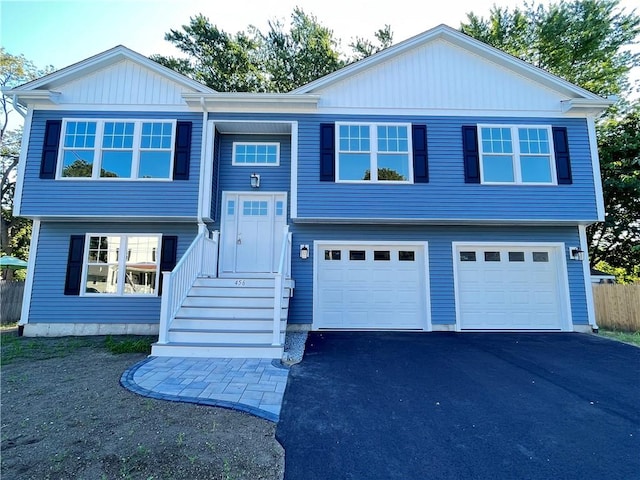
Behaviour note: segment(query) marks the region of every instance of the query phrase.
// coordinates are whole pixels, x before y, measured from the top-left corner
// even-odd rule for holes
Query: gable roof
[[[113,48],[35,80],[5,91],[5,95],[15,95],[21,100],[26,100],[30,98],[45,98],[51,94],[55,94],[55,89],[59,86],[79,79],[101,69],[106,68],[124,60],[128,60],[161,76],[173,82],[194,93],[216,93],[213,89],[174,71],[122,45],[119,45]]]
[[[574,100],[577,106],[586,107],[600,107],[605,108],[614,102],[573,84],[540,68],[534,66],[494,47],[490,46],[446,25],[442,24],[373,55],[293,90],[291,94],[319,93],[324,89],[336,83],[357,75],[380,64],[431,42],[439,40],[445,40],[490,61],[564,95],[569,99]]]

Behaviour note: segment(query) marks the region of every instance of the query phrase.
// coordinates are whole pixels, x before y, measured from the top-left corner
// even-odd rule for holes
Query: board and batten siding
[[[301,119],[299,123],[298,218],[354,218],[464,220],[573,220],[596,221],[597,217],[594,181],[586,120],[577,118],[534,119],[527,118],[446,117],[410,116],[334,116],[318,115]],[[427,125],[429,182],[417,184],[360,184],[320,181],[319,149],[320,123],[339,122],[402,122]],[[461,126],[478,124],[531,125],[547,125],[567,127],[573,180],[571,185],[530,186],[524,185],[486,185],[465,183]]]
[[[508,227],[486,226],[469,227],[457,226],[449,226],[331,225],[312,225],[294,224],[292,228],[293,234],[292,275],[296,283],[294,295],[290,302],[289,317],[288,321],[292,324],[312,324],[313,296],[313,241],[389,241],[428,242],[428,252],[430,279],[431,319],[434,325],[454,325],[456,320],[453,266],[452,242],[506,242],[553,243],[564,242],[566,246],[564,254],[568,258],[567,248],[580,244],[577,227],[538,227],[512,226]],[[588,325],[587,305],[582,262],[567,259],[569,289],[573,325]],[[299,244],[308,244],[312,247],[309,260],[301,260],[297,254]]]
[[[63,223],[43,222],[40,229],[30,306],[29,323],[52,323],[155,324],[159,323],[161,296],[133,297],[104,295],[99,297],[64,295],[65,283],[70,236],[91,233],[155,233],[178,236],[177,261],[182,256],[197,234],[197,227],[183,224],[138,224],[126,223],[122,224],[80,223]]]
[[[217,199],[212,206],[221,205],[222,191],[249,191],[254,193],[265,192],[289,192],[290,188],[291,154],[291,146],[290,135],[236,135],[219,135],[217,172],[219,177],[216,181],[219,191],[212,196]],[[232,148],[233,142],[275,142],[280,144],[280,162],[278,166],[245,165],[232,165]],[[260,177],[260,189],[254,189],[250,188],[250,177],[251,173],[258,173]],[[216,225],[219,226],[220,218],[220,211],[212,211],[213,216],[216,220]]]
[[[202,136],[202,118],[200,114],[167,112],[103,112],[35,111],[33,117],[27,156],[21,207],[21,214],[25,216],[83,216],[186,217],[197,217],[199,179]],[[39,175],[46,121],[64,118],[133,119],[162,119],[192,122],[192,140],[188,180],[158,181],[130,180],[65,180],[40,179]]]

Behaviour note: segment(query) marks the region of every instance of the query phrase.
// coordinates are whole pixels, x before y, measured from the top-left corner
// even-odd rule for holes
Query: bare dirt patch
[[[144,354],[113,354],[105,349],[105,337],[67,338],[18,338],[15,333],[2,333],[1,402],[1,477],[9,479],[142,479],[146,480],[177,479],[269,480],[282,478],[284,466],[284,451],[274,438],[275,424],[244,413],[219,408],[162,401],[139,396],[119,386],[120,376],[126,369],[145,358]]]

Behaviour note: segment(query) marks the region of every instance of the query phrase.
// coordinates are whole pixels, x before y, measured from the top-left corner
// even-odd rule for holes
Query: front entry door
[[[223,198],[221,266],[223,274],[246,273],[272,273],[276,271],[282,244],[283,228],[286,224],[286,194],[278,193],[228,193],[224,192]]]

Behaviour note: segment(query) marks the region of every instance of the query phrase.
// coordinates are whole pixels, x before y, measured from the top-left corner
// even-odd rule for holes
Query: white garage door
[[[316,283],[314,297],[314,329],[427,329],[427,302],[425,244],[404,244],[400,245],[378,244],[353,244],[317,243],[315,252]]]
[[[565,296],[563,288],[565,275],[559,271],[561,249],[547,246],[520,246],[516,244],[507,246],[469,245],[459,245],[455,246],[457,284],[456,288],[459,329],[464,330],[561,330],[566,324],[563,303]]]

